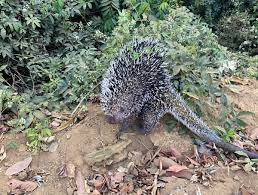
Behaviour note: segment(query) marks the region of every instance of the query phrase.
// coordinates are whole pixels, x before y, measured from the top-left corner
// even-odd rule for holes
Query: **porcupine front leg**
[[[156,125],[159,121],[161,117],[162,117],[164,112],[162,107],[158,101],[153,100],[153,101],[146,103],[143,108],[142,111],[141,115],[142,119],[142,127],[139,131],[145,134],[149,134],[154,129]]]
[[[120,137],[122,134],[123,133],[128,132],[128,129],[132,128],[132,125],[134,121],[134,117],[130,117],[126,119],[124,119],[124,121],[119,125],[121,125],[116,135],[117,139],[120,139]]]

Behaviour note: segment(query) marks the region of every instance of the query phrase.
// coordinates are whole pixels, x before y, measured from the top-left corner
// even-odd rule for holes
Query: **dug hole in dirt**
[[[40,152],[34,155],[26,149],[26,140],[23,134],[5,134],[2,139],[1,144],[5,146],[11,141],[15,141],[18,145],[18,149],[8,149],[6,158],[0,164],[0,195],[8,194],[9,189],[7,183],[11,177],[4,175],[8,167],[32,155],[32,162],[28,169],[30,174],[35,175],[42,175],[44,182],[41,186],[36,188],[31,194],[36,195],[55,195],[90,194],[88,190],[97,189],[92,194],[97,194],[102,191],[106,194],[149,194],[197,194],[208,195],[253,194],[258,193],[258,174],[252,171],[247,173],[236,163],[226,164],[220,161],[209,159],[201,166],[193,156],[195,149],[192,139],[189,133],[180,135],[177,130],[173,130],[170,134],[166,131],[164,125],[159,125],[152,134],[146,136],[135,133],[128,133],[123,135],[120,141],[118,141],[116,135],[119,126],[108,124],[98,104],[89,104],[86,118],[82,121],[71,128],[60,132],[56,134],[57,146],[56,150],[52,152]],[[246,120],[250,127],[246,128],[251,131],[258,127],[258,81],[250,81],[251,84],[243,85],[236,84],[229,87],[228,93],[231,99],[239,109],[254,112],[255,116],[247,116]],[[171,169],[175,169],[186,170],[192,173],[191,178],[186,175],[181,175],[174,174],[168,175],[164,168],[166,162],[160,159],[172,160],[172,164],[167,165]],[[19,174],[13,177],[22,180],[23,175]],[[78,179],[78,171],[82,174],[83,180]],[[192,177],[194,174],[193,170],[198,171],[196,177]],[[87,188],[82,190],[79,189],[82,185]],[[171,173],[176,173],[179,171],[171,170]]]

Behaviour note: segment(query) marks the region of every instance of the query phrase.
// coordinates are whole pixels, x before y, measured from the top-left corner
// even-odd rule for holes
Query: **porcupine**
[[[202,119],[195,114],[171,84],[171,77],[166,68],[166,51],[161,43],[154,39],[147,39],[137,40],[135,39],[122,48],[119,55],[112,61],[110,66],[104,75],[101,85],[101,89],[100,100],[102,108],[106,115],[111,119],[110,122],[119,123],[121,124],[120,132],[128,129],[135,119],[139,119],[143,122],[140,130],[146,134],[151,132],[164,114],[169,113],[173,115],[175,119],[179,121],[200,138],[204,141],[208,142],[212,142],[217,146],[231,152],[241,151],[245,153],[251,158],[258,158],[258,154],[253,152],[248,151],[232,144],[225,142],[213,131],[206,125]]]

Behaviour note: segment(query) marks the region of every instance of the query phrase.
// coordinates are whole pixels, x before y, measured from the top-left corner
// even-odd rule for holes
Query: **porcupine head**
[[[144,96],[143,91],[141,85],[136,85],[136,81],[129,77],[125,78],[123,73],[118,71],[122,70],[115,70],[111,67],[106,73],[101,85],[102,92],[100,98],[101,102],[101,106],[107,117],[109,123],[122,123],[134,116],[135,114],[139,113],[141,109],[143,104],[142,97]],[[120,74],[123,74],[121,78]]]

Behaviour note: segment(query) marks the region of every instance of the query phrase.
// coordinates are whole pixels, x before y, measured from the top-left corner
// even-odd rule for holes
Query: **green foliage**
[[[217,33],[219,38],[219,42],[223,45],[224,45],[234,50],[243,51],[250,53],[252,55],[257,55],[258,53],[258,25],[256,26],[251,23],[251,15],[246,12],[238,13],[239,12],[236,13],[231,15],[227,17],[223,17],[218,24],[216,28],[217,28]]]
[[[183,1],[183,4],[187,6],[193,12],[200,15],[202,17],[203,17],[206,22],[211,25],[216,22],[217,19],[220,18],[221,15],[224,9],[229,8],[232,3],[232,1],[214,0],[191,0],[189,1]]]
[[[30,128],[26,129],[25,133],[29,143],[27,144],[30,149],[30,150],[34,151],[39,149],[41,147],[42,143],[41,139],[42,140],[43,138],[50,137],[51,135],[51,130],[41,124],[37,124],[34,128]]]
[[[10,149],[14,149],[14,150],[18,149],[19,145],[18,144],[15,140],[12,140],[7,143],[7,148]]]
[[[66,97],[65,102],[77,102],[80,94],[84,94],[87,90],[93,86],[88,83],[94,83],[101,73],[100,69],[101,65],[97,58],[99,54],[95,46],[99,43],[96,39],[101,39],[102,33],[96,35],[89,22],[83,25],[80,20],[76,21],[76,17],[80,16],[80,5],[70,7],[72,2],[68,2],[64,5],[58,0],[60,6],[59,13],[56,12],[57,7],[50,4],[46,1],[34,2],[36,1],[24,1],[23,4],[18,4],[7,2],[0,4],[2,10],[0,20],[1,37],[0,42],[1,81],[8,84],[15,90],[19,89],[19,91],[30,90],[35,94],[50,93],[55,95],[55,97],[60,96]],[[77,95],[76,99],[73,94]]]

